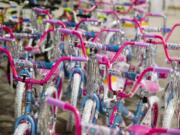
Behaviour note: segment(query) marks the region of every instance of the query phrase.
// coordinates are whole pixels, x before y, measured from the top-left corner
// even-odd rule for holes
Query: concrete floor
[[[7,85],[7,80],[5,76],[5,69],[2,65],[2,63],[1,62],[0,73],[0,135],[8,135],[12,134],[14,121],[13,114],[14,114],[13,109],[14,111],[14,96],[15,90],[9,87],[8,83]],[[166,12],[168,16],[167,18],[167,25],[171,27],[174,23],[180,23],[180,10],[170,10]],[[158,65],[165,66],[167,66],[165,59],[164,54],[162,50],[162,47],[158,47],[157,60]],[[64,131],[65,127],[66,117],[63,117],[67,114],[65,113],[64,112],[59,114],[58,123],[58,131]],[[180,37],[179,39],[180,33],[180,28],[178,28],[171,39],[171,41],[180,43]],[[156,25],[159,21],[156,20],[158,19],[152,19],[152,23]],[[180,57],[180,52],[178,51],[175,52],[177,53],[172,53],[178,56],[179,55]],[[162,83],[162,87],[167,82],[163,81]],[[67,134],[68,133],[60,132],[61,133]]]

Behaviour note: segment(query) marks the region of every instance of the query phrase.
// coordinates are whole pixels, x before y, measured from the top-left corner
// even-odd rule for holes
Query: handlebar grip
[[[40,8],[35,8],[37,7],[33,8],[33,12],[34,11],[41,14],[48,14],[49,10]]]
[[[23,21],[29,23],[31,22],[31,19],[27,18],[23,18]]]
[[[168,73],[172,70],[170,68],[164,67],[154,67],[154,71],[158,73]]]
[[[46,19],[42,22],[47,23],[49,23],[55,25],[61,25],[62,27],[66,27],[64,23],[62,21],[54,19]]]
[[[91,18],[91,15],[81,14],[77,14],[76,16],[78,17],[85,18]]]
[[[46,19],[42,21],[44,22],[45,23],[58,24],[58,20],[52,19]]]
[[[41,35],[40,33],[35,33],[31,34],[27,33],[14,33],[14,36],[17,38],[29,38],[38,39],[42,36]]]
[[[179,135],[180,133],[180,129],[167,129],[167,133],[173,135]]]
[[[135,47],[136,46],[143,47],[149,47],[150,45],[150,44],[142,42],[134,42]]]
[[[87,19],[86,19],[82,22],[98,22],[100,21],[94,18],[89,18]]]
[[[125,2],[121,5],[126,6],[132,6],[132,3],[128,2]]]
[[[1,37],[0,36],[0,41],[11,42],[15,41],[14,38]]]
[[[146,38],[156,38],[156,36],[151,34],[144,34],[143,37]]]
[[[89,38],[94,38],[96,34],[95,32],[86,32],[84,33],[83,34],[83,35]]]
[[[162,32],[167,33],[171,32],[171,28],[162,28]]]
[[[54,63],[52,62],[38,61],[36,61],[35,64],[37,68],[46,69],[51,69]]]
[[[148,17],[149,16],[162,17],[164,18],[167,17],[163,14],[159,13],[148,13]]]
[[[82,57],[71,57],[72,62],[73,61],[77,61],[84,62],[88,61],[88,58]]]
[[[119,48],[121,48],[117,45],[109,44],[107,45],[105,45],[106,50],[109,51],[114,52],[118,52]]]
[[[126,21],[134,23],[134,20],[130,18],[124,18],[126,17],[119,19],[124,22],[126,22]]]
[[[46,100],[47,103],[51,105],[58,106],[58,108],[64,109],[65,104],[66,103],[60,100],[55,99],[50,97],[47,97]]]
[[[64,22],[67,27],[75,27],[76,25],[76,23],[75,22],[71,22],[67,21],[69,22]]]
[[[72,34],[73,32],[73,30],[63,28],[59,28],[59,32],[61,32],[65,34]]]
[[[137,76],[137,73],[133,72],[124,72],[124,74],[123,72],[124,76],[130,80],[131,80],[135,81]]]
[[[180,48],[180,44],[172,43],[167,43],[167,45],[168,49],[177,50],[179,50]]]

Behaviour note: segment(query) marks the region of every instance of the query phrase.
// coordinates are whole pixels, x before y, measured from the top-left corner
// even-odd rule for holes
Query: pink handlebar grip
[[[77,61],[84,62],[88,61],[88,58],[84,57],[72,57],[71,60],[73,61]]]
[[[61,26],[62,28],[66,28],[66,26],[62,21],[53,19],[46,19],[42,21],[45,23],[49,23],[55,25]]]
[[[35,7],[34,9],[33,7],[33,11],[38,12],[36,13],[46,14],[46,16],[49,12],[49,10],[40,8]]]
[[[180,135],[180,129],[167,129],[167,133],[171,135]]]
[[[149,47],[150,45],[150,44],[143,42],[135,42],[134,46],[135,44],[135,46],[144,47]]]
[[[143,37],[146,38],[156,38],[156,35],[150,34],[143,34]]]
[[[154,71],[158,73],[170,73],[171,69],[166,67],[154,67]]]
[[[15,39],[13,38],[4,37],[0,37],[0,41],[11,42],[15,41]]]
[[[38,7],[34,8],[33,7],[33,11],[37,12],[35,13],[43,14],[47,15],[50,20],[52,18],[52,16],[49,11],[48,9],[36,8]]]
[[[56,106],[59,108],[63,109],[64,111],[65,102],[61,101],[62,100],[57,100],[53,98],[49,97],[46,98],[47,103],[51,105]]]
[[[161,17],[166,18],[166,16],[164,14],[160,13],[155,13],[149,12],[151,13],[147,13],[146,16],[147,17],[148,16]]]
[[[60,28],[59,31],[60,32],[66,34],[70,34],[68,35],[73,34],[73,30],[68,29],[64,28]]]

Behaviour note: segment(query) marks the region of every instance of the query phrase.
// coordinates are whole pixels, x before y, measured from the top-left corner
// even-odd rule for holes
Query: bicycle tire
[[[12,135],[27,135],[27,131],[28,131],[30,127],[29,127],[28,123],[22,123],[20,124],[19,124],[15,130],[14,134]]]
[[[25,83],[21,82],[18,81],[17,88],[16,89],[15,104],[15,109],[14,107],[15,111],[15,118],[19,117],[20,115],[21,117],[23,107],[25,104],[23,98],[23,97],[25,90]]]
[[[91,117],[91,113],[93,108],[93,101],[90,99],[88,99],[85,104],[82,115],[82,122],[85,123],[90,123],[91,119],[90,121]]]
[[[77,105],[78,95],[80,87],[81,82],[81,78],[80,74],[76,73],[73,75],[73,76],[71,88],[72,92],[71,90],[71,99],[70,103],[74,106],[76,107]],[[69,114],[68,118],[67,125],[66,129],[67,127],[67,131],[72,131],[73,127],[73,123],[74,125],[73,121],[73,117],[69,112],[68,116]]]
[[[57,112],[55,108],[51,106],[49,106],[44,100],[41,102],[39,115],[38,119],[38,123],[39,135],[50,135],[51,133],[55,133],[56,117]],[[57,95],[56,92],[57,92],[55,87],[53,86],[51,86],[47,88],[45,92],[45,97],[48,96],[54,97],[52,96]]]

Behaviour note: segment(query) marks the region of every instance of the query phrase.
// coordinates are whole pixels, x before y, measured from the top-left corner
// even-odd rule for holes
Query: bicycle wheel
[[[165,107],[162,123],[162,127],[167,128],[177,128],[178,126],[179,121],[178,118],[179,120],[178,116],[179,118],[178,114],[178,110],[175,109],[178,109],[178,106],[176,106],[178,101],[178,92],[177,95],[173,92],[175,91],[171,91],[173,90],[173,84],[171,83],[169,83],[166,88],[165,91]]]
[[[82,115],[82,122],[85,123],[91,123],[91,117],[93,106],[93,101],[90,99],[88,99],[85,104]]]
[[[179,119],[180,117],[178,113],[176,113],[177,110],[175,109],[177,109],[175,105],[177,101],[174,99],[172,100],[171,100],[167,106],[167,107],[164,112],[162,124],[162,127],[167,128],[178,128],[180,122]]]
[[[19,124],[17,128],[16,127],[15,131],[13,135],[30,135],[30,126],[26,123],[22,123],[20,124]]]
[[[142,118],[141,123],[142,125],[146,125],[153,128],[154,127],[156,127],[158,122],[159,111],[159,107],[157,99],[156,98],[158,97],[152,97],[154,96],[150,97],[149,98],[149,103],[148,107],[144,110],[143,111],[145,114],[146,115]]]
[[[49,106],[42,98],[42,102],[40,104],[40,110],[38,120],[38,131],[39,135],[49,135],[53,133],[55,133],[56,117],[57,112],[55,107]],[[51,96],[51,97],[55,96],[55,98],[57,94],[56,93],[56,88],[53,86],[49,86],[46,90],[44,94],[46,98],[46,96]]]
[[[80,74],[76,73],[73,75],[73,78],[71,84],[71,91],[72,89],[71,94],[71,99],[70,103],[74,106],[76,107],[77,105],[78,94],[79,92],[81,82],[81,78]],[[66,126],[67,131],[72,131],[73,127],[73,116],[69,113],[68,115],[70,116],[68,116],[67,127]]]
[[[15,103],[15,109],[14,107],[15,113],[15,118],[19,117],[20,116],[21,116],[23,108],[24,108],[25,103],[24,102],[24,98],[23,100],[24,96],[25,88],[25,83],[21,82],[18,82],[16,90]]]

